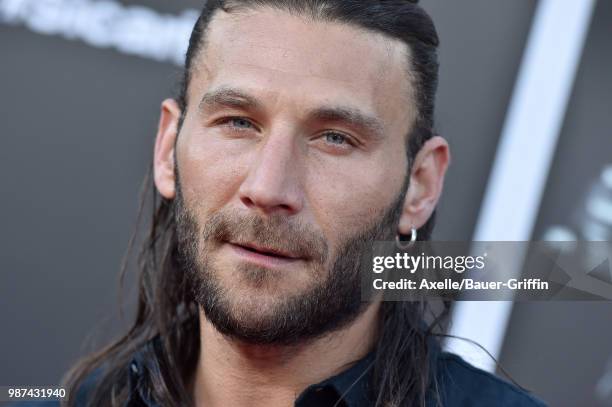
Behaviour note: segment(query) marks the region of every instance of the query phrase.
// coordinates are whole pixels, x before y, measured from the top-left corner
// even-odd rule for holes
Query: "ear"
[[[167,199],[174,199],[175,195],[175,177],[174,152],[178,129],[178,125],[181,113],[178,103],[173,99],[167,99],[162,102],[160,117],[155,145],[153,169],[154,169],[154,180],[156,187],[161,195]]]
[[[399,223],[399,232],[406,235],[410,234],[411,228],[417,229],[423,226],[431,216],[436,206],[442,192],[445,174],[450,161],[450,153],[448,144],[445,139],[439,136],[435,136],[425,142],[415,158],[411,171],[410,182]]]

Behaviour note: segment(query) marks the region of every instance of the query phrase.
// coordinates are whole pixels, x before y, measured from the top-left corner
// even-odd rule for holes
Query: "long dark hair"
[[[147,207],[151,210],[150,224],[137,257],[139,295],[135,318],[127,333],[106,347],[80,361],[66,376],[65,384],[68,389],[67,405],[74,405],[84,383],[95,374],[95,384],[87,396],[89,406],[118,406],[124,404],[128,396],[128,366],[136,351],[144,351],[144,366],[151,393],[149,397],[164,406],[192,405],[188,384],[199,353],[199,330],[198,307],[194,300],[185,274],[179,271],[174,201],[163,198],[154,188],[151,167],[144,183],[139,214],[139,224]],[[407,72],[413,84],[418,114],[412,130],[407,139],[406,148],[410,163],[425,141],[433,135],[434,98],[437,85],[438,69],[437,55],[438,37],[432,21],[416,1],[394,0],[210,0],[205,5],[192,33],[186,58],[184,73],[177,100],[184,115],[187,107],[187,89],[190,82],[193,62],[204,43],[206,28],[217,9],[229,12],[239,8],[272,7],[328,21],[342,22],[380,33],[404,42],[411,48]],[[427,301],[416,302],[384,302],[381,306],[379,337],[371,370],[370,392],[376,406],[425,406],[426,399],[435,394],[434,366],[430,363],[433,339],[442,330],[451,304],[443,301],[435,312]],[[419,240],[429,240],[433,227],[436,212],[418,232]],[[127,259],[138,236],[136,231],[130,242]],[[160,346],[151,346],[151,338],[160,338]],[[122,271],[122,279],[129,268],[125,261]]]

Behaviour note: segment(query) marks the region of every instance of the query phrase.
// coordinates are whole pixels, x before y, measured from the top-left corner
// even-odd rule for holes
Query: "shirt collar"
[[[371,403],[369,396],[369,387],[370,377],[374,362],[374,350],[367,355],[342,372],[319,383],[311,385],[304,390],[296,400],[295,407],[305,407],[310,405],[307,400],[311,399],[313,392],[323,391],[321,389],[329,389],[333,392],[335,401],[329,407],[336,405],[341,406],[352,407],[369,406]]]

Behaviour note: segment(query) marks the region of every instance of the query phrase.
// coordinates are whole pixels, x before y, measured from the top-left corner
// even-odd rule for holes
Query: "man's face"
[[[313,336],[342,322],[341,314],[332,322],[320,320],[344,313],[347,321],[358,313],[359,291],[357,269],[358,253],[374,239],[392,238],[397,232],[397,222],[403,203],[407,166],[405,142],[415,114],[407,71],[407,49],[401,42],[350,26],[315,21],[266,8],[230,14],[218,12],[210,24],[205,46],[196,59],[188,94],[189,104],[176,146],[176,164],[180,179],[176,203],[180,245],[204,309],[222,331],[256,341],[282,341],[287,339],[277,329],[284,327],[295,332],[298,325],[321,323],[320,327],[300,333]]]

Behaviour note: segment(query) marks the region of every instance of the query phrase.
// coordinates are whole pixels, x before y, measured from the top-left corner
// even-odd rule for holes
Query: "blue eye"
[[[346,143],[347,141],[347,137],[339,133],[332,132],[325,134],[326,141],[330,142],[331,144],[342,145]]]
[[[253,126],[251,122],[243,118],[237,117],[235,118],[231,118],[229,121],[231,124],[233,126],[240,129],[245,129],[252,128]]]

